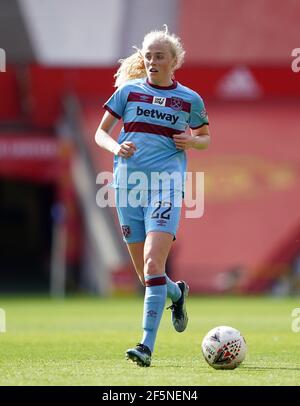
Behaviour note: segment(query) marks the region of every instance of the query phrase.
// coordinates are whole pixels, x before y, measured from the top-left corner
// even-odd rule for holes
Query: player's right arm
[[[106,111],[95,134],[95,140],[97,145],[118,156],[125,158],[129,158],[133,155],[136,150],[136,147],[134,143],[129,141],[125,141],[121,144],[115,141],[110,135],[112,131],[118,120],[115,116],[113,116],[110,112]]]

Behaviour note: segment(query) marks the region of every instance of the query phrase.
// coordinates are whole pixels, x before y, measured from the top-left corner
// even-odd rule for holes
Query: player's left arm
[[[210,137],[209,126],[206,124],[199,128],[190,130],[190,133],[174,134],[173,139],[175,143],[177,149],[186,150],[190,148],[199,150],[206,149],[210,142]]]

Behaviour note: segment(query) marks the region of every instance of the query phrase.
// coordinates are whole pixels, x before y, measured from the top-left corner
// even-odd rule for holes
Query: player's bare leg
[[[144,242],[132,243],[127,243],[127,248],[129,253],[136,272],[143,286],[145,286],[144,275],[144,248],[145,242],[143,241]],[[173,282],[167,275],[167,279],[168,291],[167,293],[169,298],[170,298],[174,301],[178,300],[180,298],[180,294],[176,298],[176,293],[175,282]]]
[[[174,236],[171,234],[163,232],[152,231],[147,234],[144,247],[144,277],[151,276],[149,277],[165,274],[165,269],[166,261],[170,251],[172,244]]]
[[[128,243],[127,246],[130,255],[136,272],[143,286],[145,286],[144,273],[144,246],[145,242],[144,241],[142,242],[132,243]]]

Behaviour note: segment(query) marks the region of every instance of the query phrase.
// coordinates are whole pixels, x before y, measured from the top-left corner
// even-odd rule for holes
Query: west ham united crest
[[[122,232],[124,237],[127,238],[130,236],[131,232],[130,227],[127,225],[122,225]]]
[[[173,97],[172,96],[171,101],[170,107],[175,110],[178,111],[182,110],[183,106],[183,99],[177,97]]]

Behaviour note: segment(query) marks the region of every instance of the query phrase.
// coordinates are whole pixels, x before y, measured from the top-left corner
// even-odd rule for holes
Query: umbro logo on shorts
[[[156,221],[156,222],[158,226],[163,226],[161,227],[166,226],[167,221],[165,220],[160,219]]]

